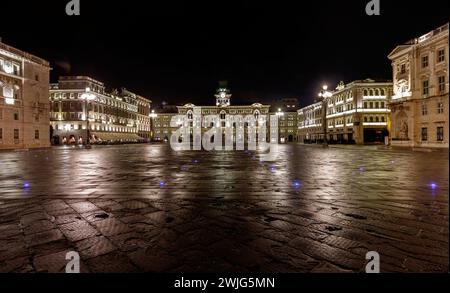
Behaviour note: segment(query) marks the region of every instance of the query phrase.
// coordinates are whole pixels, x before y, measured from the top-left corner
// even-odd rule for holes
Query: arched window
[[[371,122],[373,122],[373,117],[370,117],[369,120]]]
[[[192,111],[188,111],[187,115],[188,119],[191,119],[189,120],[193,119],[193,115]]]
[[[226,114],[223,110],[220,114],[220,119],[225,120]]]
[[[380,92],[381,96],[384,96],[385,94],[384,89],[381,89]]]
[[[385,122],[385,117],[383,115],[381,118],[381,122]]]
[[[257,109],[254,113],[255,120],[258,121],[259,119],[259,117],[260,113]]]
[[[373,91],[371,88],[369,91],[369,95],[372,96],[374,95]]]
[[[379,122],[379,117],[377,115],[375,118],[376,123],[377,122]]]
[[[377,89],[375,89],[375,95],[378,96],[379,96],[379,90]]]
[[[365,88],[363,94],[364,96],[368,96],[368,92]]]
[[[364,122],[367,122],[367,117],[364,117]]]

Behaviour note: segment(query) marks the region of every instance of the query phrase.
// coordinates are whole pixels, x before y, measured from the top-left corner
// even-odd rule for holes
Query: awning
[[[145,139],[141,137],[134,133],[122,133],[102,132],[91,132],[91,134],[95,136],[96,139],[103,141],[121,141],[119,140],[126,141],[136,141],[143,140]]]

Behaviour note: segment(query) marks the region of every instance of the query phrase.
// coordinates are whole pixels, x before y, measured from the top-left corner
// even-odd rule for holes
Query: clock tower
[[[227,87],[228,84],[227,81],[220,81],[219,83],[219,87],[216,91],[215,98],[216,96],[216,106],[223,107],[229,106],[230,104],[231,93],[229,89]]]

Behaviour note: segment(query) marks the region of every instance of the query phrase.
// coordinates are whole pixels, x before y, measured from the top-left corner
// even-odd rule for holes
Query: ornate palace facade
[[[387,57],[392,61],[394,92],[390,106],[391,110],[392,130],[392,145],[415,147],[449,147],[449,74],[448,70],[449,38],[449,23],[436,29],[420,37],[398,46]]]
[[[150,101],[123,88],[119,91],[117,89],[108,94],[103,83],[86,76],[68,76],[60,78],[58,84],[52,84],[50,90],[50,123],[52,127],[54,144],[84,144],[89,136],[90,142],[134,142],[143,141],[150,138],[151,125],[149,116],[151,101]]]
[[[390,111],[388,107],[392,91],[392,83],[387,81],[378,81],[368,79],[364,80],[359,80],[346,84],[341,82],[331,94],[330,96],[311,105],[298,110],[298,131],[299,141],[304,142],[323,142],[325,133],[328,142],[343,143],[354,143],[358,144],[371,143],[384,143],[385,137],[389,135],[389,115]]]
[[[170,120],[176,115],[185,115],[191,120],[195,111],[203,116],[210,115],[218,115],[221,121],[221,125],[224,127],[226,122],[224,118],[228,115],[240,115],[244,117],[248,115],[252,115],[256,118],[263,117],[269,122],[269,114],[270,105],[264,105],[259,103],[255,103],[250,105],[231,105],[231,94],[225,83],[221,82],[215,94],[216,101],[215,105],[197,106],[191,103],[186,104],[182,106],[177,106],[177,113],[158,113],[154,125],[155,140],[169,140],[172,132],[180,127],[170,127]],[[206,131],[209,127],[202,127],[202,132]],[[266,138],[269,139],[269,129],[267,129]]]
[[[12,149],[50,147],[49,122],[49,108],[48,104],[49,74],[50,67],[48,62],[42,59],[12,47],[0,42],[0,149]]]

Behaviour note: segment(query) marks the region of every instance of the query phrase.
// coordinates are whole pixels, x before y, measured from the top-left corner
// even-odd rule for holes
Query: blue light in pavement
[[[438,186],[435,182],[431,182],[429,185],[432,190],[435,190]]]
[[[163,187],[167,184],[163,181],[160,181],[159,184],[160,187]]]
[[[30,188],[30,186],[29,182],[25,181],[23,185],[23,188],[26,189]]]
[[[276,172],[276,170],[275,166],[272,165],[270,168],[270,170],[272,173]]]
[[[297,179],[293,181],[293,186],[296,190],[297,189],[299,188],[301,184],[300,185],[299,179],[298,181]]]

